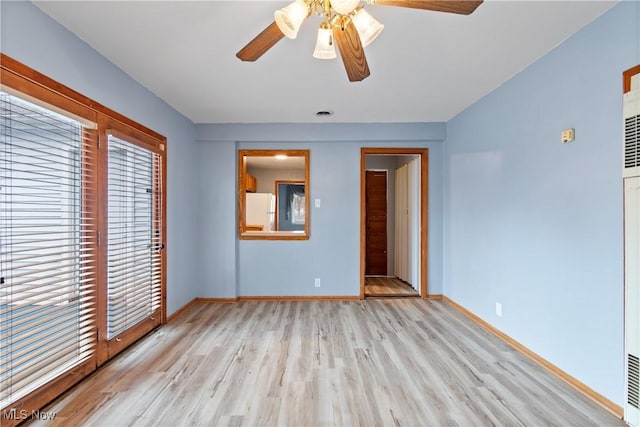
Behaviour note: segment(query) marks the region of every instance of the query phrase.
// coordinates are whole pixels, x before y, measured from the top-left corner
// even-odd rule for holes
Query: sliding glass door
[[[0,214],[0,426],[14,426],[60,394],[165,320],[165,221],[166,139],[153,131],[77,93],[0,53]]]
[[[163,229],[162,225],[162,161],[160,153],[155,153],[129,137],[116,134],[112,130],[108,135],[108,172],[107,268],[107,337],[109,341],[108,352],[110,357],[132,342],[161,323]]]
[[[91,359],[95,366],[96,326],[95,314],[96,270],[96,222],[92,207],[95,202],[91,195],[95,168],[90,161],[93,151],[89,149],[91,132],[80,122],[5,93],[0,93],[0,375],[0,408],[19,400],[66,372]]]

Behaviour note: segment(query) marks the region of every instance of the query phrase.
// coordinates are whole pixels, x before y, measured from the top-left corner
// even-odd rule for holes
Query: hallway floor
[[[411,285],[395,277],[373,276],[365,276],[365,297],[418,297],[419,293],[411,287]]]

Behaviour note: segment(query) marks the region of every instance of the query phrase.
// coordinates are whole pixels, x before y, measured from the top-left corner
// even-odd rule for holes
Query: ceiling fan
[[[295,0],[294,2],[274,13],[274,22],[267,27],[235,55],[243,61],[255,61],[284,37],[295,39],[300,27],[306,18],[315,13],[323,18],[318,33],[315,50],[313,56],[320,59],[331,59],[336,57],[335,46],[336,43],[350,81],[360,81],[371,75],[363,49],[380,34],[384,26],[364,10],[360,0]],[[363,0],[368,4],[401,7],[467,15],[472,13],[484,0]]]

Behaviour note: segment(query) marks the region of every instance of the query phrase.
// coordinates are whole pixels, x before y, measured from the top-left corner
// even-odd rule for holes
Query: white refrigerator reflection
[[[272,231],[274,227],[275,197],[272,193],[246,193],[246,225],[248,229],[263,231]]]

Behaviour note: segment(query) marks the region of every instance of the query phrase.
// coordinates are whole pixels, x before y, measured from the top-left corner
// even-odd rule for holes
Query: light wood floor
[[[44,410],[58,413],[54,421],[35,422],[31,425],[62,426],[159,426],[240,426],[519,426],[571,425],[576,426],[625,426],[621,421],[443,302],[418,299],[373,299],[364,301],[244,302],[233,304],[197,304],[173,322],[157,330],[100,370],[61,399]]]
[[[419,296],[419,293],[407,283],[395,277],[365,276],[365,296],[388,297],[413,296]]]

